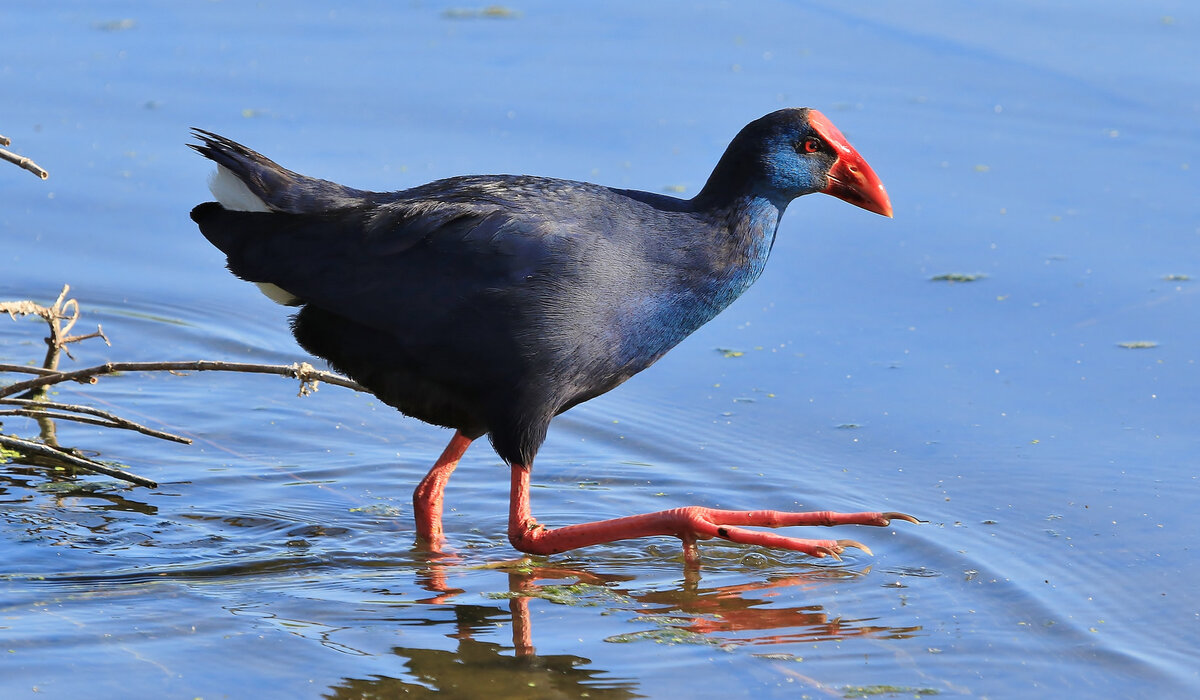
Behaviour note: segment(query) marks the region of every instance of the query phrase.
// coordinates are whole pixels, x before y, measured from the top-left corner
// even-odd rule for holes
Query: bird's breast
[[[637,370],[648,366],[688,336],[710,321],[745,292],[762,273],[770,247],[768,241],[761,240],[748,247],[733,263],[700,271],[688,270],[674,278],[660,277],[658,285],[646,285],[646,291],[613,310],[613,328],[619,336],[619,355],[624,361],[641,366]]]

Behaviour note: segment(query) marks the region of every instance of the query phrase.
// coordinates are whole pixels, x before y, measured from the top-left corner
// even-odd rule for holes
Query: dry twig
[[[48,172],[26,157],[20,156],[7,150],[0,148],[0,160],[8,161],[34,174],[43,180],[48,179]],[[11,144],[11,140],[3,136],[0,136],[0,146],[7,146]]]
[[[101,326],[97,325],[96,332],[83,335],[73,336],[67,335],[79,319],[80,313],[78,302],[74,299],[66,299],[70,286],[65,284],[54,304],[48,307],[42,306],[30,301],[0,302],[0,312],[7,312],[12,318],[28,315],[37,315],[47,322],[51,334],[45,341],[48,347],[42,367],[48,370],[57,370],[60,352],[65,352],[69,358],[74,359],[66,345],[99,336],[108,346],[112,345],[104,334]]]
[[[131,430],[162,439],[191,445],[192,439],[157,430],[138,424],[105,411],[85,406],[16,398],[0,398],[0,404],[15,405],[22,408],[6,411],[0,411],[0,415],[19,415],[31,417],[57,418],[104,426]],[[53,411],[65,411],[69,413],[50,413]],[[95,418],[87,418],[83,416],[91,416]],[[72,415],[76,413],[85,415]]]
[[[162,371],[178,372],[201,371],[224,371],[248,373],[273,374],[301,380],[299,395],[306,395],[315,390],[318,383],[324,382],[360,391],[367,392],[365,388],[353,381],[335,373],[317,370],[309,363],[295,363],[291,365],[268,365],[201,360],[196,361],[140,362],[113,362],[73,371],[43,374],[30,367],[14,365],[0,365],[0,371],[38,373],[38,377],[0,387],[0,399],[30,389],[40,389],[63,382],[72,381],[91,384],[97,382],[100,376],[123,372]]]

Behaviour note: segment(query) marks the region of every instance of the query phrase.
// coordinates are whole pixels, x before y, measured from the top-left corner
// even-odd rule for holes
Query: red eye
[[[815,153],[821,150],[822,144],[820,140],[811,137],[804,140],[802,145],[804,153]]]

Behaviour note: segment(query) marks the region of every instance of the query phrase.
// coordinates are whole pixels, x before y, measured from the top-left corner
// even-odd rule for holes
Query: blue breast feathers
[[[613,329],[619,334],[621,362],[647,366],[713,318],[744,293],[761,276],[772,247],[780,214],[778,208],[765,198],[747,202],[746,208],[736,220],[741,224],[725,230],[724,235],[732,236],[725,258],[706,268],[691,266],[691,270],[708,269],[702,279],[692,275],[678,275],[669,280],[660,279],[641,296],[630,300],[621,310]]]

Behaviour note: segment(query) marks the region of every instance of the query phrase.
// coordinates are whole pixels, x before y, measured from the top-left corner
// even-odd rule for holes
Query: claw
[[[842,561],[837,549],[829,547],[819,546],[815,548],[813,554],[819,558],[822,558],[828,556],[838,561]]]
[[[891,520],[902,520],[916,524],[920,524],[922,521],[912,516],[903,513],[895,512],[886,512],[881,515],[888,521],[886,524],[890,524]]]
[[[698,568],[701,560],[695,536],[690,536],[686,535],[681,537],[684,561],[687,568],[691,569]]]
[[[846,548],[855,548],[864,552],[868,555],[873,556],[873,552],[866,545],[854,540],[846,539],[840,539],[836,542],[843,550]]]

